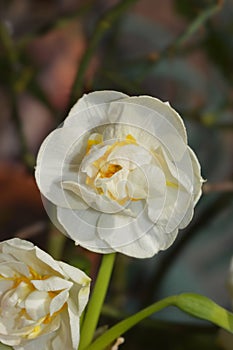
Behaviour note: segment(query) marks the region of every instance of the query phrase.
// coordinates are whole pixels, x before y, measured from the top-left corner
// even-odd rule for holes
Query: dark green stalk
[[[68,106],[68,111],[71,106],[82,94],[84,82],[85,75],[86,71],[91,59],[101,40],[108,31],[113,25],[120,17],[129,7],[138,0],[123,0],[113,7],[98,21],[94,30],[88,46],[86,51],[83,56],[79,66],[77,72],[71,92],[70,99]]]

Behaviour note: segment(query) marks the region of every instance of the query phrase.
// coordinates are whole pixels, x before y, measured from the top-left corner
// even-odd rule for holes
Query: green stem
[[[105,333],[96,340],[89,346],[84,349],[86,350],[101,350],[105,349],[108,345],[128,330],[144,319],[168,306],[176,304],[176,296],[171,296],[155,303],[152,305],[129,317],[111,328]]]
[[[223,5],[224,1],[218,0],[216,2],[203,10],[188,26],[174,41],[159,54],[155,53],[155,57],[153,59],[153,53],[146,57],[144,57],[137,61],[136,64],[143,63],[145,64],[143,68],[139,73],[137,79],[133,82],[139,84],[150,72],[153,67],[158,64],[161,60],[171,56],[179,50],[209,19],[221,10]],[[129,64],[133,64],[131,61]]]
[[[84,319],[83,324],[81,331],[81,337],[79,346],[79,350],[86,348],[91,342],[93,338],[98,322],[102,307],[107,291],[111,276],[116,255],[116,252],[111,254],[107,254],[103,256],[101,264],[95,285],[87,310],[86,315]]]
[[[98,21],[93,33],[86,51],[83,56],[78,69],[77,74],[75,78],[71,93],[70,100],[68,107],[68,110],[72,104],[81,96],[84,82],[85,74],[88,66],[93,55],[101,40],[107,31],[112,28],[113,25],[120,17],[129,7],[138,0],[122,0],[121,2],[117,3],[117,5],[113,7]]]
[[[5,25],[0,23],[0,43],[2,44],[4,52],[9,64],[9,75],[7,83],[10,86],[8,86],[12,109],[12,119],[15,125],[17,131],[20,144],[20,155],[23,162],[27,166],[28,170],[33,171],[35,162],[34,157],[29,150],[27,140],[25,136],[22,124],[18,110],[18,100],[17,81],[19,80],[18,76],[20,75],[18,70],[19,62],[19,56],[14,43]]]

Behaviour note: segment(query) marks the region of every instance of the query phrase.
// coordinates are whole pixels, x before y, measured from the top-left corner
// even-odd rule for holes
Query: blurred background
[[[173,246],[151,259],[138,260],[119,255],[107,300],[100,323],[112,325],[118,320],[163,297],[181,292],[194,292],[203,294],[230,310],[232,305],[227,287],[230,262],[233,255],[233,162],[233,20],[233,1],[201,0],[108,0],[51,0],[47,1],[25,0],[0,0],[0,234],[1,240],[18,237],[30,240],[56,257],[83,269],[95,279],[100,257],[73,245],[71,241],[65,239],[49,221],[34,180],[34,170],[36,155],[42,141],[65,117],[70,106],[85,92],[106,89],[115,89],[131,95],[147,94],[170,102],[184,119],[191,147],[195,150],[202,166],[202,175],[207,181],[204,186],[204,193],[196,209],[193,221],[186,229],[181,231]],[[183,314],[175,309],[167,309],[128,332],[122,349],[132,350],[233,349],[233,340],[229,338],[226,346],[224,335],[220,336],[217,328]]]

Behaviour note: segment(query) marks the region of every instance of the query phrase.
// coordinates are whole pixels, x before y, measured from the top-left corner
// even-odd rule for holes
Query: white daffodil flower
[[[80,316],[87,303],[89,295],[90,279],[80,270],[63,262],[56,261],[49,255],[29,242],[15,238],[0,243],[0,341],[5,344],[12,346],[15,350],[33,350],[37,349],[50,350],[76,350],[79,343],[79,322]]]
[[[131,97],[116,91],[99,91],[85,95],[74,105],[62,126],[51,133],[44,141],[39,151],[35,175],[38,186],[42,194],[52,203],[55,210],[49,214],[54,223],[76,243],[92,251],[103,253],[120,252],[133,257],[142,258],[151,257],[159,251],[168,248],[176,238],[179,229],[186,227],[192,218],[194,207],[201,195],[202,178],[200,172],[200,165],[194,153],[187,144],[186,132],[182,119],[169,104],[148,96]]]

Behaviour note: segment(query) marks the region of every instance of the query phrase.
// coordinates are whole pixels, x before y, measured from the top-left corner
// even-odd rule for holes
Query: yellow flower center
[[[125,140],[121,141],[117,141],[111,145],[109,145],[107,150],[106,151],[103,156],[96,160],[92,163],[98,170],[98,176],[102,178],[109,178],[122,169],[121,165],[115,164],[109,164],[106,166],[107,159],[110,154],[116,147],[120,147],[129,144],[137,144],[136,140],[132,135],[128,134],[125,139]],[[92,146],[94,145],[101,144],[102,142],[102,137],[98,137],[97,139],[89,139],[87,145],[87,155],[90,151]],[[95,178],[90,178],[88,175],[86,178],[86,184],[92,186],[93,186]]]
[[[109,164],[106,170],[104,169],[100,169],[99,172],[101,178],[109,178],[114,175],[114,174],[122,169],[122,167],[120,165],[116,164]]]
[[[30,288],[30,289],[35,290],[35,288],[32,283],[31,281],[34,280],[44,280],[49,278],[50,277],[49,275],[45,275],[43,276],[39,274],[31,267],[29,267],[30,275],[29,277],[22,275],[16,275],[12,277],[5,277],[2,275],[0,275],[0,279],[2,279],[15,282],[14,283],[13,286],[13,288],[17,288],[22,282],[26,283]]]
[[[88,185],[94,189],[100,194],[103,194],[104,192],[102,188],[95,185],[95,180],[98,178],[111,178],[115,173],[119,172],[122,168],[122,166],[118,164],[109,163],[108,158],[111,153],[116,147],[120,147],[131,144],[137,145],[136,139],[130,134],[128,134],[123,141],[117,141],[107,147],[107,149],[103,155],[99,158],[95,160],[92,164],[97,170],[96,176],[91,177],[86,175],[86,185]],[[98,145],[102,145],[103,141],[102,135],[98,134],[94,134],[95,139],[89,139],[87,143],[86,154],[89,154],[93,146]],[[110,198],[121,203],[122,205],[122,200],[119,201],[110,191],[109,194]],[[130,198],[126,197],[123,201],[124,202]]]
[[[34,280],[45,280],[51,277],[50,275],[41,275],[37,272],[31,267],[28,267],[30,272],[29,276],[20,275],[16,275],[12,277],[6,277],[0,274],[0,279],[8,280],[13,282],[12,289],[15,289],[19,287],[22,282],[22,289],[21,293],[23,293],[21,297],[26,298],[30,293],[35,291],[36,289],[32,282]],[[37,320],[35,326],[30,329],[25,333],[24,337],[28,339],[33,339],[37,337],[43,329],[42,324],[46,325],[53,321],[54,318],[67,307],[67,303],[66,302],[59,310],[52,314],[53,315],[48,314],[41,318]],[[27,309],[23,307],[17,306],[15,311],[18,315],[18,321],[19,323],[21,318],[31,319],[30,315],[27,313]],[[58,295],[61,291],[60,289],[55,291],[48,291],[48,296],[52,299]]]

